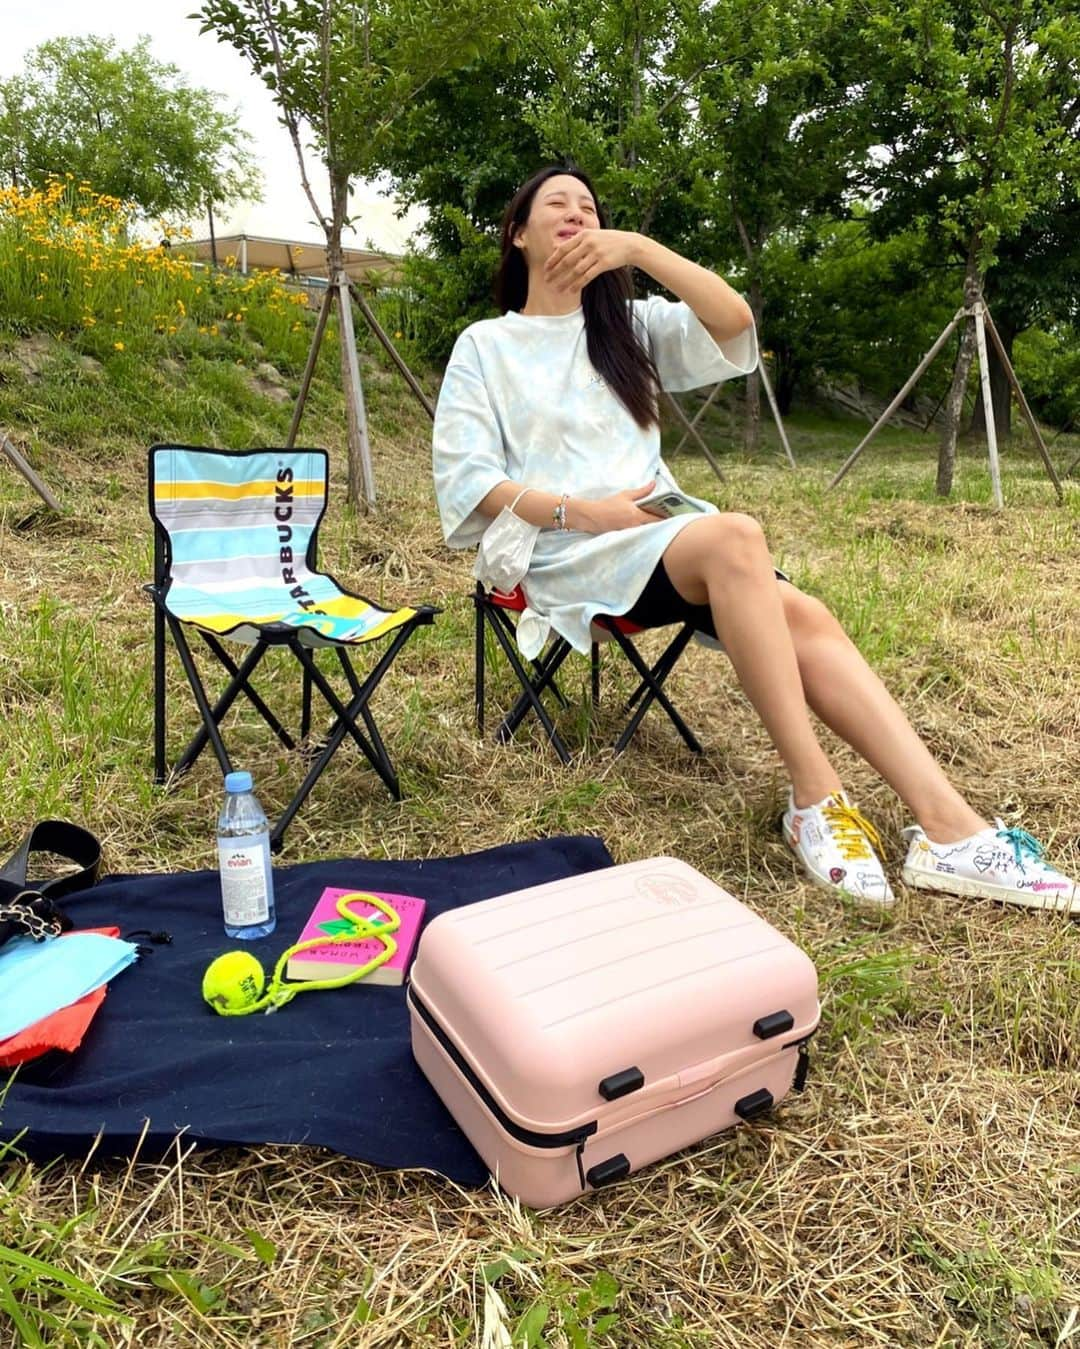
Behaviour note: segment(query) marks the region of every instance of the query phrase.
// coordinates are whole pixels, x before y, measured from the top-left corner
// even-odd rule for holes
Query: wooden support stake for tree
[[[770,407],[775,422],[791,468],[796,468],[796,463],[793,453],[789,444],[771,383],[763,360],[759,356],[758,370]]]
[[[355,300],[363,316],[430,417],[434,419],[434,408],[405,362],[395,348],[357,286],[342,272],[340,281],[331,280],[324,294],[291,422],[287,443],[290,448],[294,446],[333,304],[338,303],[342,344],[347,356],[346,401],[350,422],[351,444],[359,444],[362,473],[361,484],[350,484],[350,494],[356,501],[361,499],[369,506],[375,503],[374,481],[364,402],[350,303]],[[353,429],[353,407],[357,408],[355,437]]]
[[[786,433],[772,387],[763,363],[759,360],[758,369],[775,423],[791,467],[797,467]],[[700,445],[704,447],[704,443],[696,433],[697,425],[723,386],[721,382],[713,386],[705,401],[695,414],[692,420],[687,422],[684,414],[683,419],[687,428],[672,454],[677,455],[682,449],[689,435],[694,434]]]
[[[838,471],[828,485],[827,490],[832,490],[843,479],[872,439],[898,408],[921,377],[967,312],[962,306],[956,313],[923,358],[911,376]]]
[[[408,384],[410,388],[429,416],[434,420],[435,409],[409,368],[391,341],[368,304],[359,287],[353,281],[350,285],[350,291],[368,324]]]
[[[287,446],[293,449],[308,395],[315,367],[323,340],[335,289],[329,284],[324,293],[321,306],[309,351],[300,390],[297,399],[287,440]]]
[[[4,433],[0,432],[0,449],[16,469],[36,492],[50,509],[57,513],[62,513],[62,508],[59,502],[39,476]]]
[[[702,450],[707,460],[720,480],[724,481],[724,475],[717,460],[689,420],[680,405],[669,391],[665,391],[665,396],[688,434],[692,435]]]
[[[684,432],[680,441],[673,451],[673,455],[678,455],[682,450],[691,431],[696,430],[697,425],[711,405],[723,387],[723,383],[718,383],[713,386],[706,399],[690,421],[688,430]]]
[[[1064,501],[1063,488],[1055,470],[1043,437],[1026,399],[1011,361],[1005,349],[988,308],[984,306],[985,322],[1011,387],[1017,398],[1021,411],[1033,434],[1045,467],[1056,492],[1059,503]]]
[[[984,304],[980,301],[974,307],[976,342],[983,399],[983,405],[993,500],[996,507],[1000,509],[1004,505],[1001,483],[994,412],[991,393],[990,374],[984,319]]]
[[[927,432],[940,412],[948,394],[948,389],[946,388],[939,399],[939,401],[922,427],[923,432]]]
[[[829,484],[829,491],[838,484],[882,425],[888,420],[917,382],[962,318],[971,317],[975,320],[976,345],[983,396],[993,497],[996,506],[1003,506],[997,442],[989,384],[989,367],[986,337],[988,331],[1000,358],[1011,388],[1016,396],[1022,412],[1033,434],[1045,467],[1060,502],[1064,501],[1064,493],[1040,430],[1031,411],[988,307],[980,298],[971,308],[961,307],[922,360],[907,382],[845,462]]]
[[[365,407],[353,322],[348,275],[342,270],[333,281],[337,291],[340,328],[347,374],[345,392],[349,439],[349,473],[350,495],[355,503],[369,509],[377,503]],[[355,480],[354,451],[360,461],[361,479],[358,484]]]

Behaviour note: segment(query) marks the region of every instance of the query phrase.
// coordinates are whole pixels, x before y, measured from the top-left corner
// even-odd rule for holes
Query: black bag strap
[[[34,853],[48,853],[63,857],[75,863],[80,869],[47,881],[34,884],[32,888],[38,893],[54,899],[91,887],[99,878],[101,863],[101,846],[97,838],[86,829],[66,821],[45,819],[33,826],[14,853],[0,869],[0,900],[26,888],[30,856]]]
[[[90,887],[98,881],[101,865],[101,845],[94,835],[85,829],[66,821],[46,820],[35,825],[0,870],[0,945],[16,933],[26,932],[38,939],[66,929],[71,923],[55,904],[56,899]],[[48,853],[71,860],[78,869],[46,881],[26,885],[30,856],[35,853]]]

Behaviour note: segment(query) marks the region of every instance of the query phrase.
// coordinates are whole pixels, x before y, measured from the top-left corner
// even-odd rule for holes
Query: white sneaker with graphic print
[[[910,826],[903,831],[910,844],[902,872],[905,885],[960,897],[984,898],[1022,907],[1053,910],[1080,917],[1080,886],[1045,863],[1043,846],[1023,829],[1006,827],[999,819],[990,827],[956,843],[934,844],[919,826]]]
[[[860,904],[881,908],[893,906],[895,900],[876,851],[882,846],[875,827],[850,802],[844,792],[838,792],[811,806],[796,808],[791,790],[782,822],[784,837],[812,882],[825,888],[839,890]]]

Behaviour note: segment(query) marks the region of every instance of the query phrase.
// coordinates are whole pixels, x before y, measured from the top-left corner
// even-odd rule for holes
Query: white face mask
[[[522,489],[509,507],[504,507],[485,530],[480,543],[473,574],[488,589],[496,589],[505,594],[511,593],[526,575],[540,529],[515,514],[514,508],[528,489]]]

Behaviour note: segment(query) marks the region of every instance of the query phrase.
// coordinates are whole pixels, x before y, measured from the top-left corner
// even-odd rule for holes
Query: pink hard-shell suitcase
[[[806,1077],[807,1043],[820,1018],[816,972],[809,958],[767,922],[686,863],[664,857],[599,870],[480,902],[433,918],[421,938],[408,989],[413,1051],[420,1066],[504,1190],[535,1207],[549,1207],[622,1177],[716,1132],[763,1113]]]

